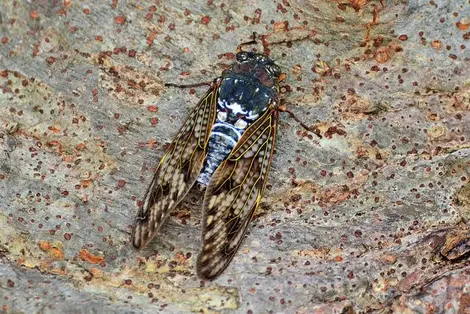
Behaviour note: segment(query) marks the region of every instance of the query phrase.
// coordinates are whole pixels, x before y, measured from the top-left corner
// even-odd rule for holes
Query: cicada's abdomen
[[[243,129],[238,129],[230,124],[218,119],[212,130],[208,145],[208,154],[204,164],[203,169],[197,180],[201,185],[207,186],[213,173],[222,162],[230,153],[240,138],[243,131]]]

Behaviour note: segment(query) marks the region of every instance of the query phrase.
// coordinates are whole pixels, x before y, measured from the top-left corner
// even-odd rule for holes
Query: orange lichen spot
[[[282,112],[284,112],[288,109],[287,108],[285,104],[281,104],[278,106],[278,110]]]
[[[278,22],[274,23],[273,30],[274,33],[279,32],[284,32],[288,30],[289,23],[287,22],[289,21],[281,21],[283,22]]]
[[[96,40],[100,42],[103,42],[103,37],[99,35],[95,37]]]
[[[61,242],[60,241],[58,245],[53,247],[49,250],[49,254],[56,260],[63,260],[64,258],[64,254],[62,248]]]
[[[460,30],[465,31],[470,27],[470,19],[464,18],[462,19],[460,20],[462,21],[457,22],[456,25]]]
[[[50,249],[52,247],[50,243],[46,241],[40,241],[39,244],[40,249],[44,251],[46,251]]]
[[[382,257],[383,261],[389,264],[393,264],[397,261],[397,257],[395,255],[391,254],[387,254]]]
[[[357,11],[358,11],[364,7],[367,3],[370,0],[350,0],[350,5]]]
[[[3,44],[7,44],[8,42],[8,37],[5,36],[1,38],[2,45]]]
[[[344,259],[340,256],[335,256],[335,261],[338,262],[342,262],[343,260]]]
[[[116,16],[114,19],[115,23],[118,24],[122,25],[123,24],[126,22],[126,17],[122,16]]]
[[[147,36],[146,43],[149,45],[153,45],[155,37],[156,37],[157,33],[158,32],[152,32],[148,35],[150,36]]]
[[[91,14],[91,10],[88,8],[84,8],[83,11],[83,13],[87,15]]]
[[[98,268],[93,267],[89,269],[90,273],[95,277],[101,277],[102,275],[101,269],[100,271]]]
[[[50,126],[48,129],[54,133],[57,134],[61,132],[60,127],[54,126]],[[52,142],[56,142],[58,141],[54,141]]]
[[[92,264],[99,264],[105,261],[105,260],[103,257],[95,255],[91,253],[87,250],[86,249],[82,249],[79,253],[79,257],[84,261],[88,262]]]
[[[186,46],[183,50],[184,53],[189,53],[190,51],[191,50],[187,47]]]
[[[443,46],[442,42],[439,40],[434,40],[431,42],[431,46],[435,49],[439,51],[440,50],[442,50]]]
[[[81,181],[81,185],[83,188],[87,188],[91,185],[92,181],[88,179],[83,180]]]
[[[179,252],[175,254],[175,257],[178,262],[178,264],[184,264],[186,262],[186,258],[185,255]]]
[[[39,241],[39,246],[42,251],[47,252],[50,257],[55,260],[63,260],[64,258],[64,254],[62,250],[62,243],[60,242],[53,244],[47,241]]]
[[[84,143],[79,143],[76,147],[77,150],[79,151],[83,151],[85,148],[86,147]]]
[[[280,81],[278,82],[280,82],[284,81],[287,77],[288,76],[284,73],[281,73],[278,80]]]
[[[439,116],[435,113],[431,113],[429,114],[428,114],[427,118],[429,119],[427,120],[434,121],[438,121],[440,120]]]
[[[325,259],[330,251],[329,248],[317,248],[319,249],[306,250],[302,250],[297,253],[301,256],[308,257],[310,257],[320,259]]]
[[[71,0],[64,0],[63,3],[65,7],[67,7],[71,5]]]
[[[35,19],[35,20],[39,19],[39,15],[37,11],[33,10],[34,11],[30,11],[29,15],[31,19]]]

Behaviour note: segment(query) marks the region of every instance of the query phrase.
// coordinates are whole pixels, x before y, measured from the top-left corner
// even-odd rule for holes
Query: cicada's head
[[[266,55],[252,52],[241,51],[237,53],[236,57],[237,61],[232,67],[231,72],[239,75],[256,77],[263,86],[270,88],[275,86],[283,79],[283,75],[279,66],[277,65],[269,58]]]

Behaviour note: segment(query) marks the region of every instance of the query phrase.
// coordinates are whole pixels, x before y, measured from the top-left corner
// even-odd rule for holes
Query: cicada
[[[274,151],[280,106],[278,102],[279,84],[285,76],[278,65],[263,53],[238,51],[235,63],[218,78],[213,81],[208,91],[191,112],[157,166],[156,172],[143,200],[135,222],[132,242],[135,248],[143,248],[154,238],[164,221],[196,183],[205,188],[203,204],[202,227],[202,250],[198,257],[196,269],[200,278],[212,280],[222,273],[229,264],[243,240],[246,231],[256,209],[259,205],[267,179]]]

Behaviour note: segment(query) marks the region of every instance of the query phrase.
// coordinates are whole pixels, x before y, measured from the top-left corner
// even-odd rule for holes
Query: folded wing
[[[153,179],[147,191],[135,221],[132,240],[134,247],[139,248],[145,247],[155,235],[168,215],[184,197],[194,184],[202,169],[210,134],[215,118],[218,85],[215,82],[204,98],[202,98],[196,107],[191,113],[179,131],[174,140],[166,151],[159,164]]]
[[[278,113],[272,104],[265,113],[245,131],[242,137],[229,156],[217,169],[213,175],[205,193],[203,208],[203,216],[202,220],[203,230],[202,234],[203,246],[202,251],[198,257],[197,266],[197,272],[201,278],[214,279],[226,268],[235,254],[243,239],[249,223],[260,201],[268,173],[273,153],[276,136]]]

